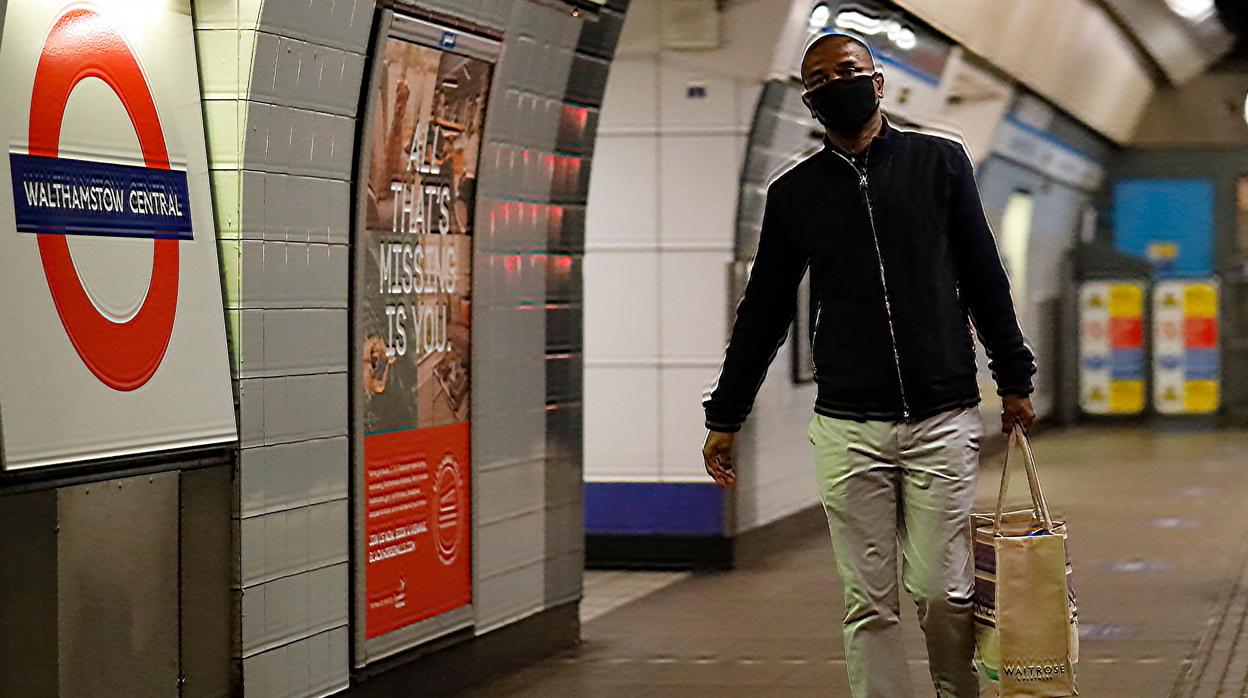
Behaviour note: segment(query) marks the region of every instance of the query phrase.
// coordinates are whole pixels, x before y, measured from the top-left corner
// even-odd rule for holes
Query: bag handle
[[[993,534],[1000,535],[1002,514],[1008,488],[1009,474],[1009,455],[1016,443],[1022,445],[1024,469],[1027,477],[1035,515],[1043,523],[1045,531],[1052,533],[1054,528],[1050,512],[1040,484],[1033,454],[1026,433],[1021,426],[1016,423],[1011,430],[1002,468],[1002,478],[995,510]]]
[[[1018,427],[1014,427],[1009,434],[1006,451],[1004,455],[999,493],[996,506],[994,510],[994,522],[999,522],[1007,496],[1009,481],[1009,457],[1017,440],[1016,433]],[[1031,481],[1029,476],[1029,487],[1032,503],[1032,507],[1036,517],[1039,518],[1040,502],[1035,493],[1030,487]],[[994,525],[994,532],[1000,527]]]

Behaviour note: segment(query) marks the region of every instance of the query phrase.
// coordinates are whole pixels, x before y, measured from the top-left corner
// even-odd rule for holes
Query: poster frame
[[[354,300],[362,295],[362,276],[363,255],[357,254],[358,237],[364,229],[367,189],[363,184],[368,181],[371,165],[370,146],[377,102],[373,91],[380,77],[382,62],[378,59],[389,41],[395,39],[488,62],[493,65],[490,100],[494,98],[493,88],[502,45],[494,40],[383,8],[378,12],[362,94],[357,133],[351,217],[350,248],[349,358],[348,379],[350,387],[358,384],[364,354],[356,340],[363,330]],[[366,637],[366,609],[364,499],[365,475],[364,468],[363,405],[353,390],[349,393],[350,434],[349,441],[351,532],[350,618],[352,666],[360,670],[369,664],[450,634],[472,628],[476,623],[475,603],[468,604],[371,638]],[[470,510],[470,546],[473,570],[476,566],[477,540],[476,509],[474,505]],[[470,492],[475,492],[478,479],[476,469],[470,466]],[[470,401],[469,424],[475,423],[476,402]],[[474,373],[476,352],[470,352],[470,371]],[[471,285],[475,292],[476,280],[474,275]],[[475,258],[476,243],[472,247]]]

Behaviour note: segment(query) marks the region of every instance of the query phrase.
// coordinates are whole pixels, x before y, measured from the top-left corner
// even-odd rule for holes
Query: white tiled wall
[[[611,168],[611,172],[604,172],[602,167],[591,177],[589,193],[590,198],[588,244],[600,249],[607,246],[626,248],[631,246],[653,251],[658,239],[658,221],[656,205],[659,195],[659,181],[658,141],[651,126],[650,132],[628,135],[619,133],[604,136],[600,133],[595,152],[595,160],[600,164],[604,162]],[[613,67],[609,86],[614,85],[619,74]],[[586,283],[592,283],[595,275],[586,271]],[[596,256],[590,255],[585,264],[592,264]]]
[[[745,2],[728,5],[721,17],[722,46],[710,51],[662,51],[658,44],[656,0],[637,0],[630,8],[608,86],[599,132],[597,161],[591,182],[586,265],[586,479],[602,481],[707,481],[699,450],[705,433],[701,403],[703,388],[715,379],[723,354],[731,313],[729,266],[736,252],[734,231],[740,173],[756,104],[773,58],[772,53],[786,21],[804,21],[806,12],[786,13],[787,3]],[[738,531],[748,530],[815,504],[810,448],[803,434],[814,397],[812,387],[792,385],[788,343],[776,356],[739,444],[743,474],[734,490]],[[687,97],[691,84],[705,88],[704,98]]]
[[[796,385],[791,380],[792,342],[786,340],[776,355],[755,401],[754,408],[739,438],[745,442],[748,450],[738,468],[742,471],[736,491],[736,530],[742,533],[818,504],[818,497],[813,469],[813,448],[804,434],[811,415],[816,392],[813,384]]]
[[[715,363],[722,357],[725,342],[723,317],[727,304],[727,288],[729,281],[726,252],[719,250],[692,250],[664,250],[659,259],[660,268],[659,283],[662,290],[659,318],[659,352],[665,368],[703,366],[709,357]],[[713,369],[703,382],[712,380],[717,372]],[[700,412],[701,390],[699,386],[696,402]]]
[[[660,436],[660,420],[657,414],[660,403],[659,381],[660,373],[656,360],[640,361],[632,366],[601,361],[593,363],[591,351],[587,344],[585,378],[585,479],[604,481],[650,481],[658,479]],[[587,310],[587,316],[592,316],[597,310]],[[596,303],[590,295],[590,307]]]
[[[653,242],[646,250],[637,242],[625,249],[595,249],[591,246],[585,261],[585,291],[587,298],[585,337],[587,361],[625,362],[654,364],[658,357],[658,259]],[[590,231],[594,225],[594,214],[590,214]]]
[[[364,58],[375,1],[297,2],[274,0],[198,0],[194,5],[212,175],[242,433],[238,472],[238,540],[240,563],[235,581],[241,596],[241,654],[244,690],[248,696],[325,695],[348,685],[349,538],[347,433],[348,231],[351,171]]]
[[[590,191],[585,268],[585,479],[593,481],[700,481],[706,478],[699,454],[703,435],[701,388],[715,378],[723,350],[728,287],[727,268],[733,257],[737,190],[746,139],[765,69],[729,49],[735,42],[744,41],[749,23],[725,17],[726,41],[723,51],[661,51],[657,41],[657,0],[633,0],[610,75],[599,128]],[[725,10],[731,16],[760,12],[766,3],[745,3]],[[703,86],[706,97],[687,97],[689,86]],[[764,42],[769,28],[753,23]]]

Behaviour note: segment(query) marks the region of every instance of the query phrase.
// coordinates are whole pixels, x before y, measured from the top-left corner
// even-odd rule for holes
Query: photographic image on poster
[[[489,62],[390,37],[386,41],[373,88],[366,190],[361,198],[363,227],[356,239],[356,352],[362,363],[354,387],[363,421],[365,637],[376,637],[470,603],[470,386],[472,234],[476,175],[492,68]]]

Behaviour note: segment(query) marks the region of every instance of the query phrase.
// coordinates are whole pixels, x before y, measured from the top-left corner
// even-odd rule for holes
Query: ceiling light
[[[831,17],[831,10],[826,4],[820,3],[812,9],[809,19],[809,26],[813,28],[821,29],[827,26],[828,22]]]
[[[917,38],[913,31],[896,20],[891,18],[875,18],[854,10],[846,10],[839,13],[836,18],[836,27],[846,29],[867,36],[883,35],[897,47],[903,50],[911,50],[917,43]]]
[[[1198,22],[1208,18],[1213,15],[1215,8],[1215,4],[1214,0],[1166,0],[1167,4],[1173,12],[1187,19]]]
[[[836,24],[839,28],[848,29],[868,35],[874,35],[880,32],[883,24],[880,20],[866,15],[860,12],[852,10],[847,10],[839,13],[836,19]]]

